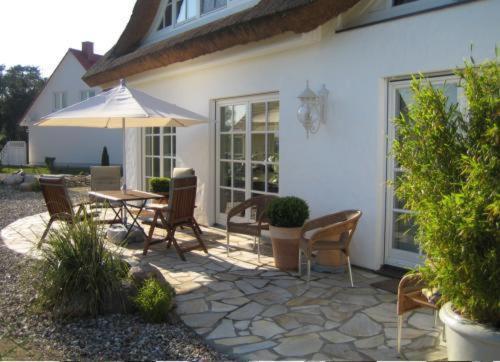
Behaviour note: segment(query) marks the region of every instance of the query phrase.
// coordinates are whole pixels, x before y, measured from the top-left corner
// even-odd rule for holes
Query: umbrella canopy
[[[151,96],[143,92],[126,86],[123,80],[120,85],[110,90],[101,93],[80,103],[75,104],[43,117],[36,125],[41,126],[90,127],[97,128],[122,128],[124,118],[126,127],[184,127],[209,122],[206,117]]]
[[[48,115],[34,125],[38,126],[108,128],[123,128],[123,171],[126,176],[126,161],[125,128],[138,127],[185,127],[209,122],[206,117],[151,96],[138,90],[127,87],[123,79],[119,86],[88,99]],[[126,189],[125,176],[122,189]]]

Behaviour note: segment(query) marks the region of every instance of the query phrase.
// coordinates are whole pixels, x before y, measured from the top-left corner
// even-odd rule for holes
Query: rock
[[[147,263],[141,263],[137,265],[130,268],[128,275],[136,284],[140,285],[146,280],[152,278],[156,279],[162,283],[168,284],[159,270]]]
[[[373,336],[377,334],[382,330],[381,326],[362,313],[357,313],[354,317],[349,320],[339,328],[339,331],[345,334],[356,337],[368,337]]]
[[[35,185],[35,182],[23,182],[19,184],[19,190],[22,191],[32,191]]]
[[[9,175],[8,176],[4,178],[3,182],[5,185],[12,186],[17,185],[22,183],[24,179],[24,173],[22,172],[20,173],[16,173]]]
[[[143,242],[145,237],[143,232],[138,228],[134,226],[131,231],[127,237],[127,240],[124,239],[127,234],[127,229],[124,225],[120,224],[116,224],[110,226],[107,231],[106,236],[112,243],[117,244],[136,242]]]
[[[24,183],[34,183],[38,180],[36,176],[32,174],[25,174],[23,179]]]

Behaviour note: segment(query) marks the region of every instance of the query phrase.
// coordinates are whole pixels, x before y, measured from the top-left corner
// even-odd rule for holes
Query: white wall
[[[110,162],[114,164],[121,164],[122,160],[121,132],[117,130],[65,127],[39,127],[33,125],[42,117],[54,111],[54,92],[66,91],[67,95],[67,106],[81,101],[81,91],[90,89],[94,89],[96,94],[100,92],[100,88],[90,88],[81,79],[85,71],[83,67],[69,51],[65,56],[26,116],[24,125],[28,125],[29,146],[29,164],[43,164],[45,157],[56,157],[56,165],[79,165],[100,164],[103,146],[107,146],[110,157]]]
[[[469,55],[470,43],[474,44],[474,56],[477,61],[494,56],[495,43],[500,33],[500,0],[485,0],[335,34],[331,24],[324,27],[320,41],[290,50],[243,60],[228,64],[233,55],[248,50],[256,50],[260,44],[238,47],[177,65],[142,74],[129,79],[129,85],[202,114],[210,114],[211,100],[274,91],[279,91],[281,113],[280,136],[280,187],[282,195],[297,195],[307,200],[311,207],[313,217],[349,208],[360,208],[364,213],[351,247],[353,264],[376,270],[383,262],[384,246],[385,195],[387,78],[419,72],[432,72],[449,70],[461,65]],[[178,164],[195,168],[199,177],[200,189],[198,215],[202,223],[214,222],[214,145],[211,136],[214,128],[213,124],[178,130],[177,146]],[[296,118],[297,96],[304,89],[306,80],[310,81],[311,87],[316,91],[324,82],[330,91],[328,120],[318,133],[306,140],[306,133]],[[129,165],[128,182],[140,184],[139,160],[140,148],[128,148],[127,156]],[[139,137],[136,130],[128,130],[130,137]]]

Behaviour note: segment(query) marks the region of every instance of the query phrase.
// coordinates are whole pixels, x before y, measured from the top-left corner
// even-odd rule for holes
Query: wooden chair
[[[195,176],[195,172],[193,168],[185,168],[177,167],[172,170],[172,178],[179,178],[186,177]],[[204,234],[196,219],[193,216],[193,221],[195,226],[200,234]]]
[[[277,196],[265,195],[258,196],[248,199],[234,207],[227,213],[226,231],[227,253],[229,257],[230,245],[230,234],[232,233],[248,235],[254,237],[254,249],[257,244],[258,259],[260,263],[260,247],[262,230],[269,230],[269,221],[266,214],[266,211],[269,204],[273,199],[277,198]],[[235,222],[231,221],[234,217],[243,213],[250,208],[255,208],[255,221],[249,222]]]
[[[300,276],[302,273],[302,253],[306,257],[307,263],[307,281],[310,281],[311,260],[314,252],[337,250],[341,251],[346,256],[351,287],[354,287],[349,252],[349,248],[352,237],[355,231],[362,212],[358,210],[347,210],[325,216],[306,222],[303,227],[299,249],[299,260],[298,271]]]
[[[90,186],[91,191],[107,191],[120,190],[121,186],[121,166],[90,166],[91,179]],[[109,207],[114,213],[114,221],[119,222],[123,219],[123,211],[120,202],[108,202],[104,206],[102,202],[94,206],[98,208]],[[95,200],[91,198],[91,201],[101,201],[99,200]]]
[[[186,261],[184,254],[189,251],[201,248],[206,254],[208,252],[195,223],[194,214],[196,195],[197,180],[196,176],[189,176],[191,177],[172,178],[170,183],[169,194],[169,201],[168,205],[163,205],[159,204],[148,206],[154,213],[149,234],[144,247],[143,254],[146,255],[156,227],[162,228],[167,230],[167,236],[163,240],[167,241],[167,248],[173,244],[180,258],[184,261]],[[175,237],[176,228],[184,226],[191,227],[199,244],[186,248],[181,248],[178,243]]]
[[[81,214],[85,209],[86,202],[75,206],[78,206],[77,212],[75,213],[73,204],[69,196],[65,182],[64,177],[45,177],[41,176],[39,180],[41,189],[50,217],[49,221],[43,234],[37,246],[40,248],[48,233],[54,221],[62,221],[70,224],[80,220],[85,216]]]
[[[426,286],[422,279],[420,274],[416,273],[406,275],[402,278],[398,286],[397,309],[398,320],[397,331],[397,350],[400,354],[403,323],[404,319],[403,317],[404,313],[421,308],[429,308],[434,310],[434,325],[436,327],[438,307],[436,304],[437,300],[429,301],[429,299],[424,295],[423,290]]]

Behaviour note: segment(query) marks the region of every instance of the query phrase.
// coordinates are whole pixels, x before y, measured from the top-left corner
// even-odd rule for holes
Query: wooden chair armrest
[[[168,208],[168,204],[163,204],[151,203],[146,206],[145,209],[151,210],[155,210],[166,211]]]

